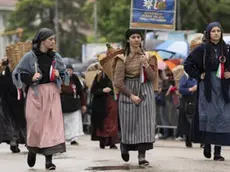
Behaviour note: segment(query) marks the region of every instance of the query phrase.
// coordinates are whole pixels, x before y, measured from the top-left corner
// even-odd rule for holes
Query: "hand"
[[[145,65],[143,66],[148,67],[149,66],[147,57],[143,55],[142,55],[140,60],[142,65]]]
[[[82,106],[81,109],[82,113],[85,113],[87,111],[87,107],[86,106]]]
[[[194,86],[190,88],[189,87],[189,92],[193,92],[192,93],[196,91],[197,91],[197,85]]]
[[[107,87],[103,89],[104,94],[105,93],[109,93],[111,90],[111,88]]]
[[[205,73],[202,73],[200,77],[201,80],[204,80],[205,77]]]
[[[162,88],[159,88],[158,91],[158,93],[161,93],[162,92]]]
[[[224,77],[225,79],[229,79],[230,77],[230,72],[226,71],[228,72],[224,72]]]
[[[32,76],[32,81],[37,81],[41,76],[41,74],[39,73],[35,73],[33,77]]]
[[[130,97],[133,103],[137,105],[142,101],[139,97],[132,94]]]
[[[59,71],[56,69],[54,69],[54,75],[57,77],[59,77]]]
[[[173,86],[171,84],[170,86],[165,95],[165,96],[169,96],[169,95],[171,92],[171,90]]]

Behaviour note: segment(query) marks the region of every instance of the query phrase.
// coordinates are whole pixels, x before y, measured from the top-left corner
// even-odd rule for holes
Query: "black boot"
[[[211,145],[210,144],[206,144],[204,147],[203,154],[206,158],[210,159],[211,157]]]
[[[19,153],[20,151],[20,149],[18,147],[18,143],[17,142],[13,140],[13,141],[10,142],[10,149],[12,152],[13,153]]]
[[[105,138],[101,138],[100,141],[99,145],[101,149],[105,149]]]
[[[33,167],[35,165],[36,161],[36,154],[30,151],[29,150],[27,157],[27,165],[28,163],[29,167]]]
[[[186,136],[185,144],[187,146],[185,147],[192,148],[192,142],[190,140],[188,136]]]
[[[120,146],[121,154],[122,159],[126,162],[130,161],[129,160],[129,156],[130,158],[129,153],[127,150],[126,151],[123,145],[122,144],[121,142]]]
[[[56,170],[56,166],[52,163],[52,155],[49,155],[45,156],[46,160],[46,165],[45,165],[47,170]]]
[[[215,146],[214,149],[215,150],[214,155],[214,160],[217,161],[224,161],[225,159],[225,158],[221,156],[221,146]]]

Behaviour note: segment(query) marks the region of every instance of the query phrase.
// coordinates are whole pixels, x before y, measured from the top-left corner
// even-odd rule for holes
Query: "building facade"
[[[17,0],[0,0],[0,58],[4,57],[5,51],[6,46],[10,44],[10,41],[8,36],[3,36],[2,34],[4,33],[7,23],[7,19],[11,11],[12,12],[14,10],[17,2]]]

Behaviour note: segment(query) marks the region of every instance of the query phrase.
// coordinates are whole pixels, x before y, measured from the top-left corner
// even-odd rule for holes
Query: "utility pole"
[[[176,9],[177,13],[177,30],[181,30],[181,13],[180,0],[177,0],[177,11]]]
[[[94,38],[96,43],[97,41],[97,36],[98,22],[97,9],[97,0],[94,0]]]
[[[60,0],[56,0],[55,3],[55,25],[56,39],[56,47],[57,51],[61,50],[59,48],[60,37],[59,39],[59,21],[58,23],[59,19],[59,13],[58,6],[59,8],[58,1]]]

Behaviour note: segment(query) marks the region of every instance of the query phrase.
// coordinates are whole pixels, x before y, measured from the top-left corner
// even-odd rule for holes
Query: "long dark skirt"
[[[0,95],[1,99],[0,104],[1,108],[0,109],[0,143],[3,142],[9,143],[11,141],[16,141],[16,142],[21,144],[25,144],[26,136],[26,123],[24,110],[25,104],[25,102],[23,96],[21,100],[17,100],[17,90],[12,81],[10,70],[6,69],[5,75],[1,75],[0,78]]]
[[[192,131],[192,122],[193,116],[195,112],[196,106],[196,95],[192,96],[183,96],[180,101],[179,118],[178,131],[179,129],[180,134],[185,135],[186,135],[188,141],[191,141]]]
[[[212,99],[210,103],[208,102],[207,101],[204,95],[204,84],[202,80],[199,84],[199,94],[197,107],[195,115],[193,121],[193,131],[194,129],[193,136],[193,142],[218,145],[229,146],[230,144],[230,114],[229,116],[230,108],[230,103],[225,103],[221,92],[221,84],[220,79],[216,77],[214,72],[212,73],[211,74],[211,79]]]
[[[106,146],[115,145],[113,144],[119,143],[118,130],[118,113],[117,102],[109,95],[107,95],[106,102],[106,112],[107,114],[103,122],[103,128],[101,129],[95,127],[94,122],[93,120],[92,123],[92,132],[91,139],[94,141],[103,141],[105,145]],[[96,115],[95,113],[92,114]]]

